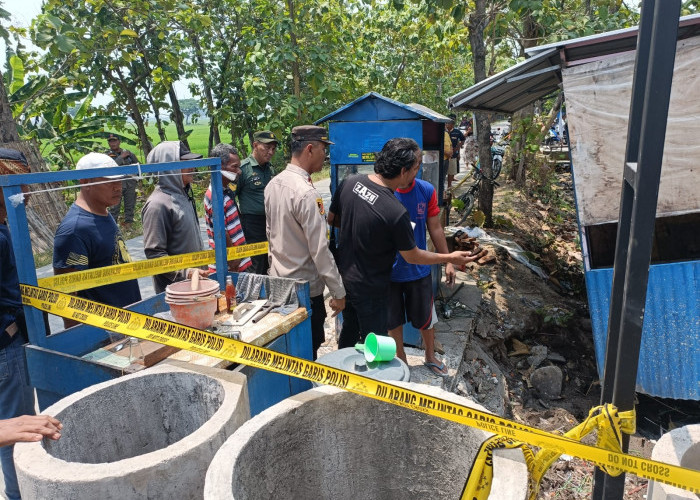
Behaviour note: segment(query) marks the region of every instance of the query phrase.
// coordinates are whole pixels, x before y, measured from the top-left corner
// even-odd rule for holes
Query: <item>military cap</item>
[[[279,143],[278,139],[275,136],[271,131],[258,131],[253,134],[253,138],[254,142],[269,143]]]

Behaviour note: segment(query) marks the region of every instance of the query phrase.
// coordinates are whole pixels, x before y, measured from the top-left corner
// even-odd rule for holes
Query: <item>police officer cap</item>
[[[303,125],[301,126],[297,126],[292,129],[292,141],[307,142],[315,141],[322,142],[326,144],[335,144],[329,140],[328,134],[325,128],[319,126],[309,125]]]

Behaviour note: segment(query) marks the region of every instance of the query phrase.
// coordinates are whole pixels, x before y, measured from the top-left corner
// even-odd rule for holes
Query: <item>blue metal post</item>
[[[8,217],[8,224],[11,236],[13,251],[16,259],[19,282],[37,286],[37,280],[28,226],[25,206],[22,202],[13,209],[8,197],[22,193],[20,185],[3,187]],[[42,312],[30,306],[23,306],[28,329],[29,341],[33,344],[44,347],[46,346],[46,329]],[[26,265],[31,262],[31,266]]]
[[[213,171],[211,177],[213,220],[214,238],[215,242],[224,242],[224,245],[216,244],[215,251],[217,278],[221,289],[225,289],[225,279],[228,273],[228,268],[226,255],[227,249],[225,244],[226,240],[225,220],[225,216],[223,204],[223,188],[220,170],[221,170],[221,163],[220,159],[216,159],[218,164],[213,165]]]

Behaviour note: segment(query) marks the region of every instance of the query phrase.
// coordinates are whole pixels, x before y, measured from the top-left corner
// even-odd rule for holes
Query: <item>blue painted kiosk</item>
[[[348,176],[358,173],[373,173],[373,168],[375,155],[389,139],[397,137],[408,137],[415,140],[423,151],[423,162],[418,177],[428,181],[434,186],[438,195],[438,204],[442,206],[446,171],[441,160],[443,156],[445,124],[449,121],[447,117],[419,104],[405,104],[383,96],[374,92],[370,92],[317,121],[316,125],[329,121],[329,137],[334,144],[330,146],[331,180],[331,193],[334,194],[339,183]],[[404,325],[404,343],[411,345],[420,345],[420,333],[408,323]],[[436,292],[441,276],[441,266],[435,264],[432,271],[434,292]]]
[[[40,408],[43,409],[66,396],[94,384],[122,376],[123,370],[104,363],[83,357],[109,343],[109,332],[87,325],[80,325],[48,335],[43,313],[32,307],[24,306],[30,341],[25,348],[31,384],[36,388]],[[37,280],[24,203],[13,207],[11,196],[21,194],[21,185],[61,182],[119,174],[139,175],[193,167],[204,167],[213,171],[211,177],[214,212],[214,232],[217,243],[215,252],[217,269],[227,270],[220,159],[203,159],[190,161],[96,169],[91,170],[48,172],[0,176],[0,184],[3,188],[8,214],[8,219],[20,282],[36,286]],[[288,315],[268,320],[269,328],[255,336],[253,343],[306,359],[312,359],[312,350],[309,314],[310,304],[308,283],[295,282],[300,309]],[[247,376],[251,414],[255,415],[266,408],[292,395],[312,387],[307,381],[262,370],[241,366],[235,367],[214,358],[203,357],[191,358],[189,353],[182,351],[176,355],[187,361],[241,371]],[[169,310],[162,293],[131,305],[127,309],[150,315]],[[219,272],[216,277],[223,289],[225,282],[226,272]],[[242,340],[246,340],[245,325]]]

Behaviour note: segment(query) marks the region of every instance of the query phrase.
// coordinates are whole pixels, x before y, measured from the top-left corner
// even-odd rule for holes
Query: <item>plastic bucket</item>
[[[377,335],[373,333],[369,333],[365,338],[364,349],[364,353],[365,357],[368,362],[379,361],[390,361],[396,356],[396,344],[393,337]]]

